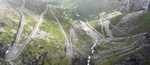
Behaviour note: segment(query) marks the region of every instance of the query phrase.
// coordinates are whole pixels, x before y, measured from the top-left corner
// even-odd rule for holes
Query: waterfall
[[[79,29],[83,30],[85,33],[93,39],[93,43],[91,47],[90,48],[90,53],[87,58],[87,65],[90,65],[92,56],[93,55],[95,51],[95,47],[99,44],[102,43],[103,37],[103,35],[95,30],[92,26],[87,23],[80,20],[77,22],[76,22],[78,26],[74,26],[74,27],[78,27],[79,25]]]
[[[121,56],[131,53],[139,49],[141,49],[142,45],[140,47],[141,40],[144,41],[141,39],[131,39],[135,37],[127,35],[132,31],[133,31],[138,27],[137,25],[137,21],[133,21],[139,18],[138,17],[142,15],[146,12],[147,12],[150,4],[149,3],[150,1],[148,0],[122,0],[123,5],[119,7],[123,9],[121,9],[121,13],[120,11],[111,11],[110,13],[106,12],[101,12],[99,15],[99,17],[97,21],[96,19],[96,24],[101,28],[99,33],[92,25],[91,26],[88,21],[79,20],[75,20],[75,22],[69,30],[69,31],[70,32],[66,31],[65,26],[61,23],[65,23],[67,22],[63,22],[56,16],[59,16],[63,18],[61,14],[59,15],[56,15],[56,13],[58,13],[55,9],[54,11],[52,7],[50,10],[48,5],[46,9],[39,15],[31,15],[35,21],[37,21],[33,29],[29,35],[24,39],[22,40],[21,36],[22,36],[24,30],[25,22],[26,24],[25,17],[25,11],[24,4],[26,3],[22,3],[22,6],[19,8],[14,8],[17,12],[19,15],[19,25],[16,34],[12,43],[6,52],[5,59],[7,61],[12,65],[14,65],[16,64],[12,61],[16,59],[17,59],[28,43],[29,44],[32,40],[32,39],[36,37],[37,33],[40,29],[40,27],[44,21],[44,15],[48,12],[50,12],[53,18],[57,24],[59,28],[59,29],[63,35],[64,39],[63,38],[64,42],[66,56],[65,58],[62,58],[62,55],[59,56],[58,52],[56,52],[56,56],[57,56],[58,62],[62,60],[63,60],[62,63],[66,62],[66,57],[71,64],[75,57],[75,62],[77,59],[78,61],[78,57],[84,58],[84,59],[79,60],[80,61],[86,60],[86,63],[84,64],[89,65],[91,65],[93,60],[95,60],[95,56],[96,56],[96,60],[102,60],[112,56],[114,52],[118,55]],[[120,21],[115,25],[113,25],[111,19],[117,16],[122,15],[122,12],[123,14],[125,10],[124,18],[123,16]],[[60,42],[59,39],[54,39],[56,37],[54,37],[49,39],[53,39],[55,40],[49,42],[49,40],[44,43],[48,44],[46,43],[53,43],[53,41]],[[74,11],[70,16],[70,11],[66,13],[69,13],[68,19],[66,18],[65,20],[69,20],[70,22],[70,18],[73,17],[72,14],[74,15]],[[52,52],[54,52],[54,55],[53,53],[50,54],[50,58],[51,60],[51,54],[54,56],[55,52],[53,49],[53,44],[52,44],[50,50],[53,50]],[[105,46],[110,45],[106,49],[100,46],[102,44],[107,45]],[[61,48],[62,48],[61,45],[58,51],[64,52]],[[79,50],[80,51],[84,50],[83,53],[83,54],[77,51]],[[76,48],[77,46],[81,47],[79,46],[84,47],[86,48]],[[61,13],[64,12],[64,10],[59,9],[57,10],[61,10]],[[81,55],[85,55],[85,56],[80,56],[75,55],[77,54]],[[57,32],[59,30],[57,29],[53,32]],[[42,51],[44,50],[45,52],[45,46],[44,49],[42,47]],[[59,36],[61,36],[62,35],[57,35],[56,38]],[[71,21],[71,23],[74,23],[74,21]],[[77,37],[79,33],[80,37]],[[80,40],[77,40],[81,38],[84,38]],[[125,46],[121,46],[123,45],[127,45],[127,47]],[[85,51],[88,54],[84,54]],[[48,28],[43,28],[43,30],[46,29]],[[65,9],[65,11],[68,10],[69,9]],[[29,15],[27,14],[32,13],[30,12],[26,14]],[[93,24],[93,18],[92,20],[92,24]],[[94,25],[95,23],[95,18],[94,20]],[[47,48],[46,46],[46,50],[50,48]],[[76,60],[76,57],[74,56],[78,56]],[[74,44],[74,43],[78,43],[79,44]],[[49,60],[49,59],[46,59],[46,61]],[[42,26],[46,26],[48,25],[44,25]],[[60,33],[56,33],[56,35],[58,34]],[[52,62],[54,57],[53,57],[52,60]],[[84,34],[85,36],[85,37],[83,36]],[[85,57],[86,55],[86,59],[85,58]],[[12,1],[14,0],[10,0]],[[131,42],[131,46],[130,44]]]
[[[105,38],[104,35],[105,37],[104,33],[101,33],[99,32],[92,26],[87,22],[81,21],[83,20],[79,20],[75,22],[77,24],[75,25],[74,23],[74,27],[78,28],[79,29],[84,31],[87,35],[91,37],[93,41],[92,40],[93,43],[91,47],[90,48],[90,52],[87,58],[87,65],[90,65],[93,55],[95,51],[95,47],[98,45],[99,45],[104,42],[109,41],[111,40]],[[101,27],[102,32],[106,32],[106,33],[109,37],[110,38],[112,39],[113,37],[112,33],[109,26],[110,26],[111,22],[109,20],[112,18],[122,14],[121,12],[115,11],[112,13],[106,14],[106,12],[104,12],[100,14],[100,18],[98,22]]]

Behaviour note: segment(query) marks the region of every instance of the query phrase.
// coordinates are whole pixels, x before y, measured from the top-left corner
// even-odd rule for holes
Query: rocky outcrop
[[[120,3],[121,3],[120,6],[120,10],[123,12],[130,12],[142,10],[149,10],[149,0],[121,0]]]

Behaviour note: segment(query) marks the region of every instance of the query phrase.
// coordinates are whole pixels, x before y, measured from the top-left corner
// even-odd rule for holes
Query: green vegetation
[[[100,8],[95,6],[101,6],[98,3],[96,4],[89,5],[89,3],[94,3],[98,1],[96,0],[93,2],[89,0],[84,4],[76,2],[72,4],[73,1],[68,0],[64,0],[66,1],[62,3],[62,9],[59,1],[54,3],[49,3],[53,7],[49,7],[49,9],[47,13],[43,19],[44,19],[42,24],[41,24],[37,33],[25,48],[21,54],[14,62],[19,65],[33,65],[31,64],[38,65],[70,65],[70,63],[73,63],[72,59],[75,62],[81,62],[83,61],[87,63],[87,58],[90,54],[92,55],[92,60],[95,65],[113,65],[114,63],[119,61],[128,56],[129,55],[127,55],[120,57],[118,53],[122,51],[119,50],[110,52],[106,58],[102,59],[102,61],[96,60],[93,58],[96,54],[97,52],[97,55],[103,51],[107,51],[116,49],[130,46],[130,45],[136,40],[131,38],[123,40],[115,41],[112,43],[106,42],[104,41],[100,44],[95,47],[94,46],[95,54],[92,54],[91,53],[91,47],[94,43],[92,42],[96,40],[93,40],[89,35],[85,34],[89,32],[86,31],[86,32],[77,27],[77,30],[75,27],[75,35],[78,39],[70,39],[70,29],[74,27],[75,26],[73,26],[77,18],[76,14],[82,15],[78,19],[89,20],[88,23],[95,28],[98,32],[102,33],[101,27],[98,23],[98,19],[94,19],[99,16],[96,15],[101,12]],[[0,43],[1,43],[7,46],[11,44],[13,41],[18,28],[19,22],[19,16],[17,16],[16,12],[10,10],[7,16],[1,15],[1,11],[0,14]],[[17,43],[18,45],[27,38],[33,30],[36,25],[39,22],[33,18],[32,14],[26,14],[26,12],[24,12],[25,16],[25,24],[21,38],[20,40],[21,42]],[[146,13],[137,20],[136,19],[138,26],[131,33],[135,34],[138,33],[150,31],[150,12]],[[69,42],[72,42],[72,46],[74,54],[75,57],[72,57],[71,59],[66,56],[66,51],[67,53],[66,47],[67,47],[65,43],[66,42],[65,37],[58,23],[55,19],[50,12],[50,10],[54,10],[54,12],[60,21],[60,23],[62,26],[66,34],[69,38]],[[111,24],[116,25],[121,19],[125,14],[118,16],[111,19]],[[37,11],[41,8],[37,6]],[[54,7],[58,7],[59,8],[52,8]],[[82,11],[85,7],[85,12],[84,10]],[[105,33],[103,34],[107,37]],[[109,4],[107,3],[102,3],[105,4]],[[79,5],[80,6],[75,6],[75,5]],[[80,7],[78,8],[76,9],[76,7]],[[71,4],[67,4],[70,3],[71,1]],[[81,11],[79,10],[78,9],[81,9]],[[109,6],[110,5],[106,6],[109,7]],[[94,7],[96,8],[90,8]],[[34,14],[37,15],[39,14]],[[43,35],[46,34],[45,36]]]

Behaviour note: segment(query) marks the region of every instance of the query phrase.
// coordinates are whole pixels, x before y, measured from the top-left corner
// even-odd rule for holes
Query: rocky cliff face
[[[121,0],[120,3],[120,10],[123,12],[130,12],[142,10],[149,10],[149,0]]]

